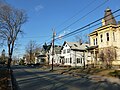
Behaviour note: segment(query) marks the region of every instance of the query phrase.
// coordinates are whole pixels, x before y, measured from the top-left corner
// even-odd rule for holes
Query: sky
[[[22,29],[24,32],[25,33],[23,37],[19,37],[17,41],[18,45],[19,44],[17,49],[15,52],[18,56],[23,55],[25,51],[25,48],[30,40],[36,41],[37,44],[42,45],[46,42],[47,43],[51,42],[52,38],[53,29],[56,33],[56,37],[58,37],[68,33],[84,26],[104,16],[104,12],[106,8],[110,8],[113,11],[120,9],[120,0],[5,0],[6,2],[15,8],[25,10],[26,13],[28,17],[28,21],[22,26]],[[66,38],[62,38],[59,40],[55,41],[55,44],[62,45],[64,41],[73,41],[77,40],[75,38],[76,36],[80,36],[84,41],[86,39],[88,34],[94,30],[95,28],[99,27],[98,25],[97,27],[91,28],[83,32],[77,33],[77,34]],[[117,19],[118,22],[120,20],[119,16]],[[118,13],[119,15],[120,13],[120,12]]]

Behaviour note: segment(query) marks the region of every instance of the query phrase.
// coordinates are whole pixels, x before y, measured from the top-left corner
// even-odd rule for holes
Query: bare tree
[[[86,34],[85,33],[83,37],[82,33],[81,35],[76,35],[75,37],[75,41],[79,42],[80,44],[84,43],[88,44],[89,42]]]
[[[26,47],[26,55],[25,55],[28,63],[34,63],[35,59],[35,55],[36,57],[37,53],[38,55],[41,49],[39,45],[37,44],[36,43],[36,42],[31,40],[31,42],[30,40]]]
[[[112,65],[112,61],[116,60],[117,55],[116,50],[114,47],[110,47],[108,48],[104,48],[104,49],[100,51],[99,55],[100,61],[102,61],[104,65],[108,68],[110,68]]]
[[[1,3],[0,1],[0,33],[1,43],[4,44],[2,43],[7,43],[8,49],[8,55],[9,57],[8,62],[8,66],[9,68],[12,60],[12,57],[15,43],[16,40],[18,35],[21,33],[22,33],[21,27],[27,20],[27,18],[25,12],[22,10],[20,10],[16,9],[5,3]]]
[[[75,40],[81,44],[83,43],[83,41],[82,36],[78,35],[76,35],[75,38]]]

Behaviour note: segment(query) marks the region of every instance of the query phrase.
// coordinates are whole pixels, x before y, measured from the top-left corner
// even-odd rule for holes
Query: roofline
[[[60,50],[61,53],[61,49],[62,50],[64,45],[66,42],[65,40]]]
[[[87,36],[92,36],[96,34],[98,30],[99,31],[100,31],[109,27],[111,27],[115,28],[120,27],[120,25],[115,25],[112,24],[108,25],[102,26],[96,29],[94,29],[96,30],[92,32]]]
[[[72,49],[70,50],[77,51],[86,51],[86,49],[82,50],[84,49]]]

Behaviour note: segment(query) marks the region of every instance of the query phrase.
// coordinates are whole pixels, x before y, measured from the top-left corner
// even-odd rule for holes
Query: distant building
[[[49,63],[50,64],[52,64],[52,58],[54,58],[53,61],[54,66],[55,65],[59,65],[60,63],[60,57],[61,53],[60,52],[61,46],[57,45],[54,45],[54,57],[53,54],[53,49],[52,44],[50,48],[48,51]]]
[[[36,56],[35,59],[35,63],[45,64],[48,65],[49,63],[49,57],[48,52],[50,49],[51,45],[47,45],[46,42],[43,46],[41,51],[39,51],[41,52],[35,55]]]

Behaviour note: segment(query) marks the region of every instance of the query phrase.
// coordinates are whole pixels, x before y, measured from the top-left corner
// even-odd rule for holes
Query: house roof
[[[89,34],[89,36],[96,35],[98,34],[98,31],[105,30],[107,28],[112,28],[110,27],[115,28],[120,27],[120,25],[106,25],[102,26],[94,30],[94,31]]]
[[[113,27],[117,27],[117,24],[115,19],[112,13],[111,9],[107,8],[105,11],[104,18],[103,17],[105,24],[98,28],[94,31],[89,34],[89,36],[94,35],[96,34],[97,36],[97,31],[102,30],[104,30],[106,28]]]
[[[46,57],[46,55],[39,55],[36,57]]]
[[[54,48],[56,54],[60,54],[61,46],[55,45]]]
[[[115,19],[111,11],[111,9],[107,8],[105,11],[104,19],[105,21],[105,25],[110,25],[108,24],[116,25],[117,24]]]
[[[87,47],[87,50],[92,50],[98,48],[98,44],[97,46],[93,46]]]
[[[89,46],[89,44],[81,44],[78,42],[67,42],[65,41],[61,49],[63,49],[63,46],[67,43],[72,50],[86,50],[86,46]]]

